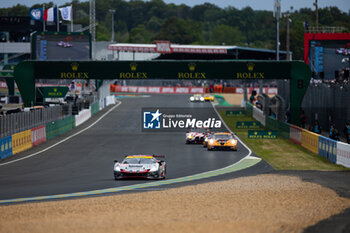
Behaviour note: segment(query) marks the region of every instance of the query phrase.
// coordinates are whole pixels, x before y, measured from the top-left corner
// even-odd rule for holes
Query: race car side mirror
[[[115,163],[118,163],[118,160],[114,160]]]
[[[165,162],[162,160],[159,161],[160,165],[161,164]]]

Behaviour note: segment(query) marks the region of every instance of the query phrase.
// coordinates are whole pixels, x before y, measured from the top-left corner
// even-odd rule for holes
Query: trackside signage
[[[204,128],[216,130],[224,130],[222,121],[221,121],[212,108],[142,108],[141,115],[141,119],[142,131],[146,132],[150,131],[153,132],[176,131],[183,132],[188,129],[197,128]]]
[[[278,131],[271,131],[255,130],[248,130],[248,139],[278,139]]]
[[[236,124],[236,128],[239,129],[260,129],[261,127],[261,123],[258,121],[237,121]]]

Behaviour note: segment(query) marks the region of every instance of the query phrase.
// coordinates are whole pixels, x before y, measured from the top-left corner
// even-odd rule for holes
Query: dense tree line
[[[166,4],[161,0],[153,0],[145,2],[141,0],[105,0],[96,2],[97,40],[111,40],[111,15],[108,9],[115,9],[115,37],[118,42],[143,43],[151,43],[155,40],[169,40],[173,43],[185,44],[234,45],[275,49],[275,22],[272,11],[255,11],[249,7],[239,10],[233,7],[221,8],[210,3],[206,3],[192,7],[185,5]],[[306,8],[292,12],[291,17],[292,21],[290,25],[290,46],[294,59],[302,59],[303,49],[303,35],[305,31],[304,24],[306,20],[312,27],[315,23],[315,12],[311,9]],[[335,7],[319,9],[319,26],[344,26],[348,32],[350,28],[350,16]],[[73,0],[74,22],[85,26],[89,25],[89,1],[81,2]],[[0,16],[27,16],[29,8],[21,5],[0,9]],[[282,18],[280,25],[281,50],[285,50],[286,32],[286,18]],[[53,6],[52,1],[46,7]],[[39,4],[32,7],[40,7]]]

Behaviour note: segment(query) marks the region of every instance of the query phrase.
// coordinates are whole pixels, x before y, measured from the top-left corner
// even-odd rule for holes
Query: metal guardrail
[[[15,113],[7,115],[0,115],[0,138],[3,138],[19,132],[34,128],[53,121],[59,120],[71,115],[71,107],[67,106],[58,106],[50,107],[42,109],[38,109],[32,110],[28,112],[23,112]],[[63,109],[68,107],[68,111],[63,111]]]

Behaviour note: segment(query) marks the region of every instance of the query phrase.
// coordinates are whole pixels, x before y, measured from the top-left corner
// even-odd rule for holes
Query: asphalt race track
[[[185,145],[185,132],[141,132],[141,107],[170,107],[207,108],[206,117],[218,117],[210,103],[190,103],[188,95],[153,95],[147,98],[127,98],[122,100],[122,104],[111,112],[94,126],[80,134],[36,156],[0,167],[0,200],[38,196],[70,193],[117,187],[149,182],[149,180],[128,180],[114,181],[113,170],[114,159],[121,161],[126,154],[157,154],[166,156],[167,168],[167,179],[177,178],[192,175],[225,167],[239,161],[250,152],[240,143],[236,152],[228,151],[208,151],[200,145]],[[54,139],[15,156],[8,161],[28,155],[53,144]],[[82,129],[91,123],[87,122],[74,130]]]

